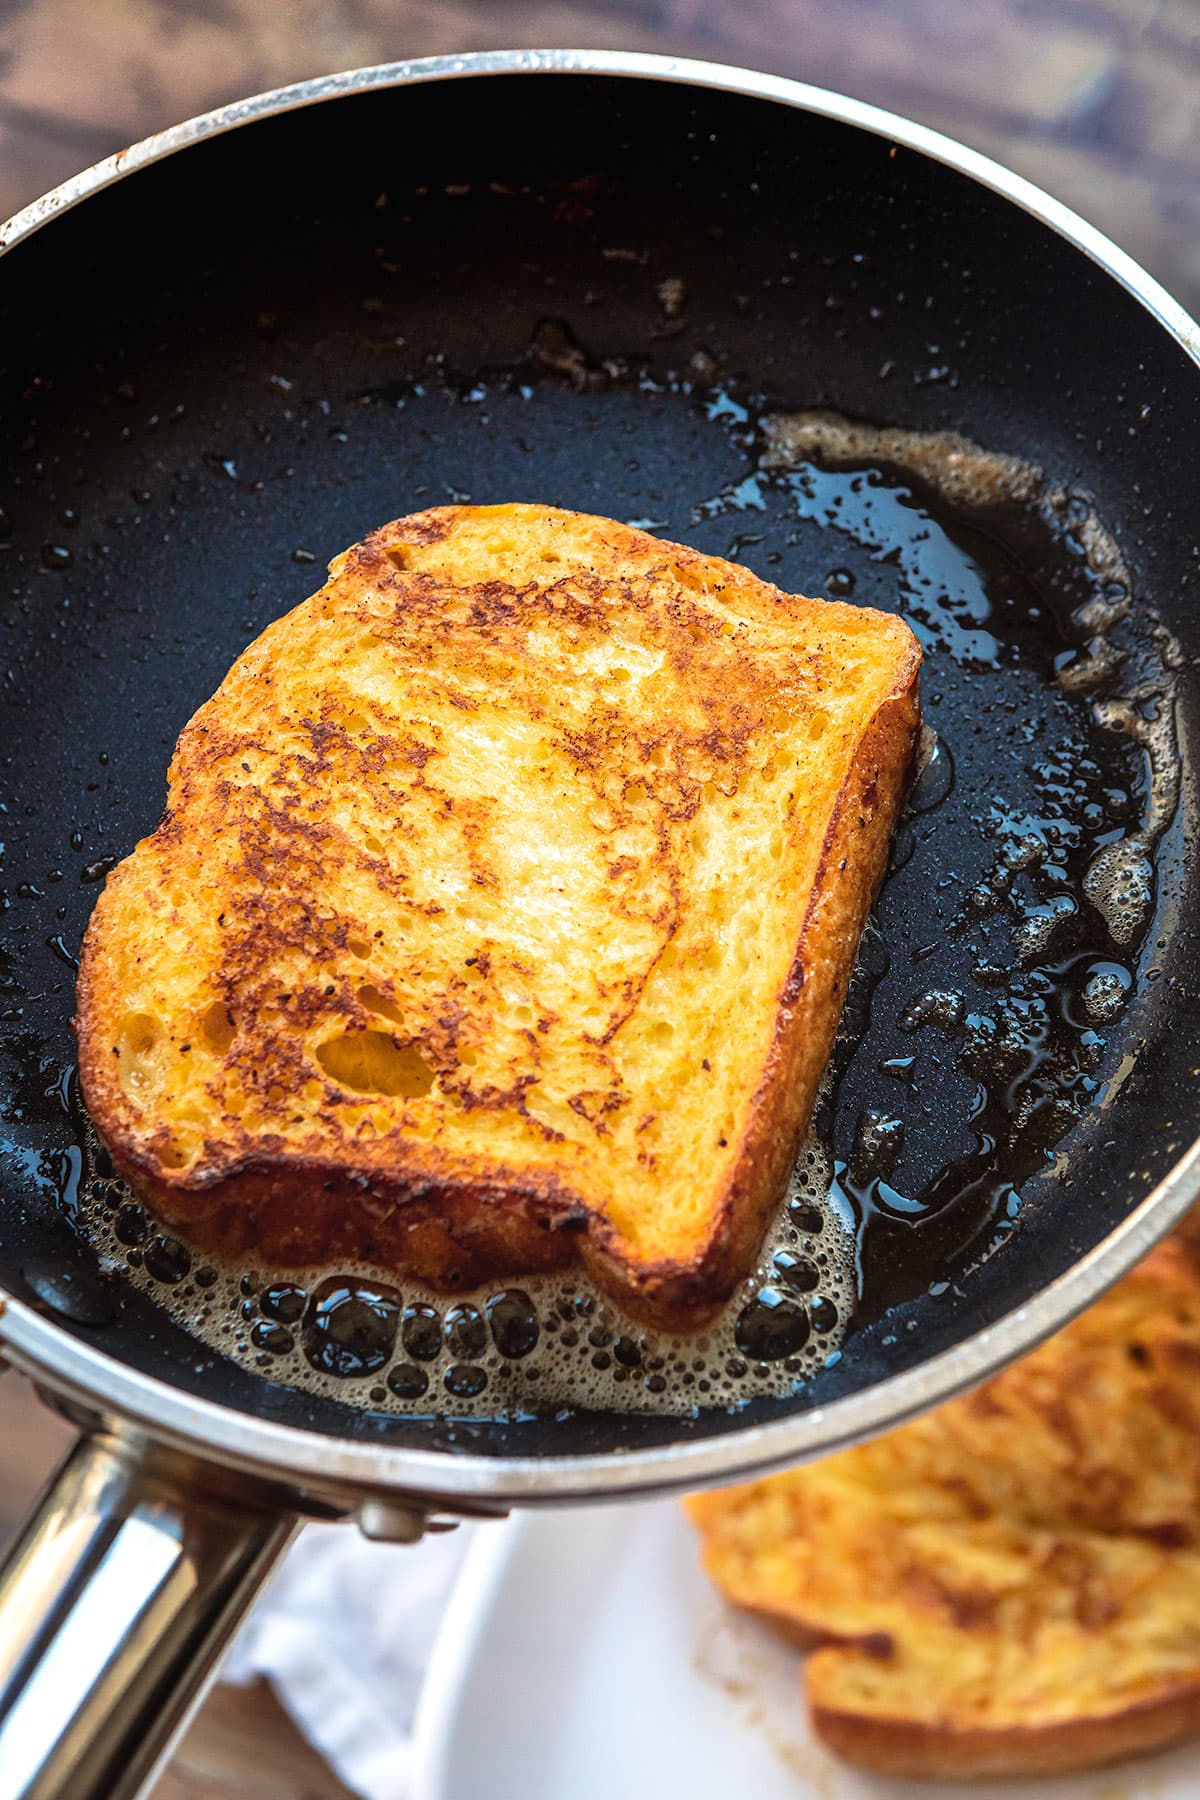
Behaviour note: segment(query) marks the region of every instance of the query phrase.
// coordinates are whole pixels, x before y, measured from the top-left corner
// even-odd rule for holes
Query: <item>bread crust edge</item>
[[[812,1732],[842,1762],[894,1778],[949,1782],[990,1778],[1014,1780],[1081,1772],[1173,1747],[1200,1732],[1200,1682],[1192,1681],[1113,1710],[1036,1724],[960,1727],[855,1711],[821,1699],[822,1659],[839,1657],[841,1651],[818,1651],[808,1660],[803,1677]]]

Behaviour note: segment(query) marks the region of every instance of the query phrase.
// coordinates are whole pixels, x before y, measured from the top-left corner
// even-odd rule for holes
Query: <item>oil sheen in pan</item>
[[[725,487],[682,513],[629,521],[745,562],[785,588],[881,606],[907,616],[926,648],[923,693],[932,748],[897,836],[891,878],[865,939],[809,1143],[753,1277],[716,1322],[692,1340],[646,1332],[574,1279],[552,1278],[440,1297],[367,1268],[310,1271],[221,1270],[162,1233],[89,1150],[80,1184],[80,1222],[104,1257],[216,1351],[296,1386],[403,1413],[501,1417],[578,1405],[676,1414],[794,1390],[839,1353],[847,1329],[928,1288],[936,1292],[1002,1245],[1021,1212],[1021,1184],[1039,1171],[1067,1172],[1060,1144],[1074,1123],[1105,1102],[1120,1076],[1120,1052],[1105,1035],[1122,1024],[1153,954],[1157,861],[1180,797],[1171,690],[1174,644],[1138,596],[1117,544],[1086,496],[1048,481],[1039,470],[953,436],[868,427],[825,413],[774,414],[730,392],[614,379],[610,393],[589,381],[588,409],[603,430],[606,400],[692,407],[702,429],[723,433],[738,471]],[[473,419],[481,442],[562,429],[561,411],[580,405],[559,383],[499,381],[460,393],[447,386],[411,389],[400,401],[416,435],[425,409],[458,408],[468,462]]]
[[[316,1393],[406,1413],[499,1418],[569,1407],[684,1414],[702,1406],[733,1406],[756,1394],[788,1394],[835,1357],[854,1303],[854,1242],[843,1221],[826,1213],[831,1171],[827,1155],[814,1139],[799,1157],[785,1204],[763,1247],[753,1279],[707,1328],[692,1338],[651,1331],[625,1317],[604,1295],[574,1278],[536,1276],[447,1296],[361,1265],[272,1275],[224,1268],[160,1231],[119,1182],[101,1179],[86,1183],[80,1216],[104,1263],[150,1291],[183,1326],[213,1349],[282,1382]]]

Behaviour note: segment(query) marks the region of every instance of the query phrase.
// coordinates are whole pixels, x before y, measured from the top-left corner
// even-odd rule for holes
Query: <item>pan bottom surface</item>
[[[826,1390],[867,1328],[883,1363],[897,1335],[923,1328],[909,1302],[951,1304],[1036,1206],[1079,1207],[1078,1169],[1104,1156],[1107,1105],[1120,1086],[1151,1007],[1158,918],[1170,904],[1178,846],[1179,755],[1172,728],[1172,643],[1137,592],[1117,544],[1086,494],[950,434],[900,432],[773,405],[696,363],[658,379],[588,354],[559,320],[539,321],[523,365],[459,383],[438,376],[299,406],[273,425],[269,443],[230,431],[197,474],[204,491],[189,506],[201,592],[224,596],[207,617],[178,620],[170,651],[191,645],[197,664],[190,704],[205,698],[249,636],[315,584],[307,570],[387,518],[430,504],[529,499],[601,513],[742,562],[786,590],[844,598],[904,614],[923,643],[928,757],[895,842],[892,870],[865,938],[802,1172],[751,1282],[701,1340],[671,1340],[624,1320],[609,1301],[560,1278],[438,1297],[384,1270],[226,1270],[161,1231],[116,1178],[82,1117],[72,1073],[30,1034],[9,1153],[98,1253],[97,1274],[38,1250],[23,1276],[33,1298],[104,1337],[131,1289],[198,1338],[206,1356],[240,1364],[252,1388],[305,1389],[311,1405],[420,1419],[519,1419],[571,1410],[633,1410],[667,1417]],[[253,539],[257,565],[293,564],[287,583],[233,586]],[[20,1144],[20,1126],[58,1116],[61,1149],[40,1154]],[[68,962],[82,918],[51,935]],[[167,628],[147,633],[147,661]]]

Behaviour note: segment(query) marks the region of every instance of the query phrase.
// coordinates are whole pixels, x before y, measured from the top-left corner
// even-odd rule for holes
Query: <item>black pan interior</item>
[[[635,520],[746,562],[786,587],[822,592],[827,573],[771,512],[706,518],[697,504],[745,475],[745,457],[713,409],[713,391],[784,407],[821,406],[909,427],[955,429],[1087,487],[1118,534],[1143,596],[1181,641],[1180,718],[1185,757],[1194,736],[1200,372],[1139,304],[1051,231],[952,171],[852,127],[737,96],[623,79],[538,76],[476,79],[359,95],[262,122],[181,153],[99,195],[13,251],[0,266],[0,607],[4,909],[0,1028],[6,1117],[0,1283],[32,1299],[55,1294],[62,1326],[196,1394],[318,1430],[503,1454],[631,1446],[730,1429],[786,1403],[677,1421],[578,1416],[503,1425],[417,1424],[313,1400],[209,1357],[136,1293],[97,1301],[95,1275],[68,1219],[76,1127],[63,1100],[71,1054],[72,968],[102,859],[119,857],[156,821],[176,732],[254,632],[312,590],[328,557],[385,518],[446,499],[534,498]],[[1118,1098],[1072,1130],[1066,1172],[1033,1155],[1012,1240],[967,1278],[915,1293],[853,1334],[842,1358],[786,1407],[825,1403],[946,1347],[1019,1305],[1101,1240],[1169,1167],[1194,1134],[1197,884],[1184,865],[1188,789],[1160,871],[1160,920],[1142,955],[1140,997],[1108,1036],[1106,1074],[1134,1056]],[[978,857],[964,801],[933,813],[879,905],[893,969],[916,969],[938,883]],[[940,681],[936,726],[955,744],[962,794],[985,792],[988,749],[968,680]],[[864,1063],[826,1121],[842,1154],[871,1082]],[[888,1018],[871,1017],[877,1056],[897,1053]],[[889,604],[887,569],[856,597]]]

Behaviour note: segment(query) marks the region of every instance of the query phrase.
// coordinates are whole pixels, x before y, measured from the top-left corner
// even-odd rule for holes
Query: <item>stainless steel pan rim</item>
[[[954,1349],[825,1408],[710,1438],[622,1454],[570,1457],[494,1458],[357,1443],[260,1420],[189,1396],[90,1347],[14,1298],[0,1304],[0,1343],[8,1360],[69,1402],[128,1422],[160,1442],[312,1494],[400,1492],[484,1506],[623,1496],[660,1489],[702,1486],[850,1445],[974,1385],[1069,1321],[1139,1260],[1200,1196],[1200,1149],[1198,1143],[1108,1239],[1029,1303]],[[482,53],[395,63],[322,77],[236,102],[148,138],[77,175],[0,226],[0,255],[65,211],[123,177],[192,144],[262,118],[363,91],[464,77],[515,74],[593,74],[664,81],[743,94],[843,121],[946,164],[1005,197],[1089,256],[1142,304],[1199,365],[1200,328],[1138,264],[1064,205],[988,158],[934,131],[859,101],[784,78],[702,62],[631,52],[548,50]]]
[[[262,1420],[184,1394],[81,1343],[20,1302],[10,1301],[0,1321],[0,1344],[9,1360],[68,1401],[102,1410],[144,1428],[154,1439],[260,1478],[290,1482],[309,1495],[336,1497],[373,1490],[418,1494],[446,1503],[520,1504],[627,1497],[657,1491],[693,1489],[751,1475],[850,1447],[975,1385],[1068,1323],[1139,1261],[1200,1197],[1200,1147],[1198,1143],[1110,1238],[1029,1303],[962,1344],[911,1370],[825,1407],[697,1442],[683,1442],[635,1452],[566,1457],[495,1458],[459,1453],[405,1450],[325,1436]]]

